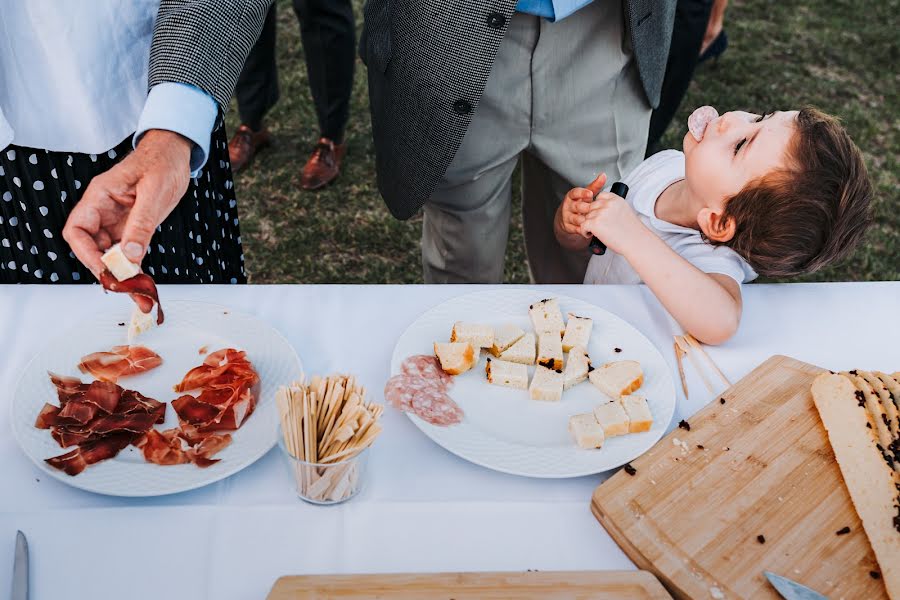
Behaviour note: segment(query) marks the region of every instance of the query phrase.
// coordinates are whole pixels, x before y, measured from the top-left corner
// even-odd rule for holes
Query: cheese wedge
[[[575,439],[576,443],[580,448],[587,449],[592,449],[601,448],[605,440],[605,436],[603,428],[597,421],[592,413],[574,415],[569,418],[568,429]]]
[[[485,369],[486,377],[489,383],[521,389],[528,389],[528,370],[526,365],[488,357]]]
[[[452,342],[446,343],[434,342],[434,352],[441,364],[441,368],[446,372],[452,375],[457,375],[471,369],[477,362],[477,354],[473,346],[468,342]]]
[[[584,347],[574,345],[568,354],[563,374],[564,378],[564,391],[587,379],[589,373],[592,368],[588,354]]]
[[[151,329],[156,326],[156,319],[153,314],[153,310],[149,313],[144,313],[136,305],[133,309],[127,335],[128,344],[131,345],[137,336]]]
[[[474,348],[490,348],[494,340],[494,333],[492,328],[486,325],[474,324],[475,323],[456,322],[451,330],[450,342],[470,342]]]
[[[877,432],[866,425],[872,425],[872,419],[866,406],[867,397],[860,401],[857,388],[848,376],[825,373],[815,379],[811,389],[814,402],[827,432],[829,440],[854,505],[879,564],[881,575],[891,600],[900,600],[900,506],[900,474],[889,466],[877,445]]]
[[[554,332],[543,332],[538,335],[538,344],[537,363],[550,369],[558,370],[563,368],[563,353],[560,336]]]
[[[646,399],[642,396],[636,395],[626,395],[619,399],[629,420],[629,433],[635,433],[649,431],[653,423],[653,417]]]
[[[489,350],[495,357],[498,357],[524,336],[526,332],[517,326],[509,324],[501,326],[495,330],[493,343]]]
[[[516,342],[509,348],[500,354],[500,358],[507,361],[519,363],[532,366],[535,362],[536,350],[536,339],[534,333],[526,333],[523,337]]]
[[[529,388],[529,392],[532,399],[546,401],[558,401],[561,399],[563,390],[563,378],[561,370],[552,370],[542,366],[537,366],[531,381]]]
[[[617,399],[638,389],[643,384],[643,376],[639,361],[619,361],[606,364],[591,371],[589,375],[590,381],[602,392],[613,399]]]
[[[140,273],[140,267],[128,259],[121,250],[120,244],[117,243],[110,248],[101,256],[101,260],[113,276],[119,281],[124,281]]]
[[[557,299],[556,298],[542,300],[529,306],[529,312],[534,328],[536,334],[547,332],[555,332],[559,337],[565,332],[565,326]]]
[[[562,347],[565,353],[571,351],[573,346],[580,346],[587,348],[591,334],[593,322],[591,318],[577,316],[569,312],[564,335],[562,341]]]
[[[629,419],[624,409],[620,403],[616,401],[610,401],[599,405],[593,409],[593,413],[595,418],[603,428],[606,438],[629,433]]]

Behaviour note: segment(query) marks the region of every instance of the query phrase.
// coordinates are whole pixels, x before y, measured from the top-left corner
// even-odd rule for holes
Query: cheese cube
[[[534,327],[535,333],[539,334],[543,332],[555,332],[559,337],[565,332],[565,326],[557,299],[556,298],[542,300],[529,306],[529,314],[532,320]]]
[[[149,313],[144,313],[136,306],[132,310],[132,315],[127,334],[128,345],[131,345],[136,337],[141,334],[156,326],[156,319],[153,315],[153,310]]]
[[[573,346],[580,346],[587,348],[591,334],[593,322],[591,318],[577,316],[568,312],[568,320],[566,326],[565,333],[562,340],[562,345],[564,352],[569,352]]]
[[[597,421],[592,413],[572,415],[569,420],[568,429],[575,439],[578,446],[585,449],[601,448],[605,440],[605,435],[602,427]]]
[[[487,379],[489,383],[521,389],[528,389],[528,370],[527,365],[495,359],[488,357],[485,369]]]
[[[467,371],[473,367],[477,361],[477,355],[473,346],[467,342],[458,342],[442,343],[434,342],[434,352],[441,364],[441,368],[449,374],[456,375]]]
[[[639,361],[619,361],[606,364],[591,371],[589,375],[590,381],[602,392],[613,399],[617,399],[638,389],[643,384],[643,376]]]
[[[125,256],[121,249],[120,244],[117,243],[110,248],[101,256],[101,260],[113,276],[119,281],[124,281],[140,273],[140,267]]]
[[[536,339],[534,333],[527,333],[509,348],[500,354],[500,358],[507,361],[519,363],[532,366],[535,362],[536,349],[535,351]]]
[[[537,363],[548,368],[555,370],[563,368],[563,353],[560,336],[554,332],[545,332],[538,335],[538,346]]]
[[[591,366],[587,352],[582,346],[573,346],[568,355],[563,373],[564,379],[564,390],[567,390],[577,384],[587,379]]]
[[[495,357],[499,357],[504,352],[523,337],[525,334],[524,330],[514,325],[509,324],[498,327],[495,331],[493,344],[489,350]]]
[[[492,328],[486,325],[474,324],[475,323],[456,322],[452,328],[450,342],[470,342],[474,348],[490,348],[494,340],[494,333]]]
[[[642,396],[636,395],[626,395],[621,398],[620,401],[629,420],[629,432],[634,433],[648,431],[652,428],[653,417],[646,399]]]
[[[624,409],[620,403],[616,401],[611,401],[602,404],[594,408],[593,413],[595,418],[601,425],[604,431],[605,437],[612,437],[629,433],[629,419]]]
[[[529,390],[531,398],[535,400],[552,401],[558,401],[562,398],[563,384],[562,370],[552,370],[542,366],[537,366],[530,385]]]

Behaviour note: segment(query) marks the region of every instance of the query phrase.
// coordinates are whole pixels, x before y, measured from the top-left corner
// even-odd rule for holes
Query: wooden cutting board
[[[424,598],[434,599],[438,598],[460,600],[543,600],[562,599],[605,600],[672,599],[653,575],[645,571],[598,571],[534,572],[491,572],[408,574],[287,576],[278,578],[267,600],[390,598],[416,600]]]
[[[634,463],[635,476],[620,471],[597,488],[590,503],[595,516],[639,568],[652,571],[676,598],[780,598],[761,573],[767,569],[810,587],[830,598],[888,598],[881,582],[869,574],[879,568],[851,501],[809,391],[813,378],[823,370],[784,356],[773,356],[689,420],[690,432],[678,427]],[[844,526],[851,528],[847,535],[836,535]]]

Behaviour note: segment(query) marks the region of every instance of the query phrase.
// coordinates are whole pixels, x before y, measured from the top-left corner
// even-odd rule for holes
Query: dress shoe
[[[319,139],[310,157],[303,168],[301,174],[301,187],[305,190],[314,190],[319,189],[331,182],[338,176],[342,160],[346,152],[346,144],[335,144],[332,140],[323,137]]]
[[[235,133],[229,143],[228,147],[229,155],[232,171],[236,173],[244,168],[254,157],[261,150],[271,144],[271,137],[269,131],[264,126],[258,131],[252,130],[249,126],[242,124]]]

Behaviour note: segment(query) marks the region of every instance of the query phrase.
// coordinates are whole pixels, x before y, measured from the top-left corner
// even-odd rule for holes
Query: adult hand
[[[585,219],[585,215],[589,212],[595,195],[601,191],[607,179],[605,173],[601,173],[593,182],[586,187],[577,187],[570,190],[564,198],[557,215],[559,229],[566,234],[575,235],[580,233],[579,229]]]
[[[131,261],[140,265],[155,230],[174,208],[186,191],[190,177],[191,142],[177,133],[163,130],[149,130],[141,139],[136,149],[120,162],[107,171],[93,178],[81,199],[72,210],[63,230],[63,236],[78,259],[98,278],[105,267],[100,259],[104,251],[117,242],[121,242],[122,250]]]
[[[727,0],[715,0],[711,10],[707,26],[698,56],[702,56],[709,47],[716,39],[723,30],[724,16],[727,5]]]

